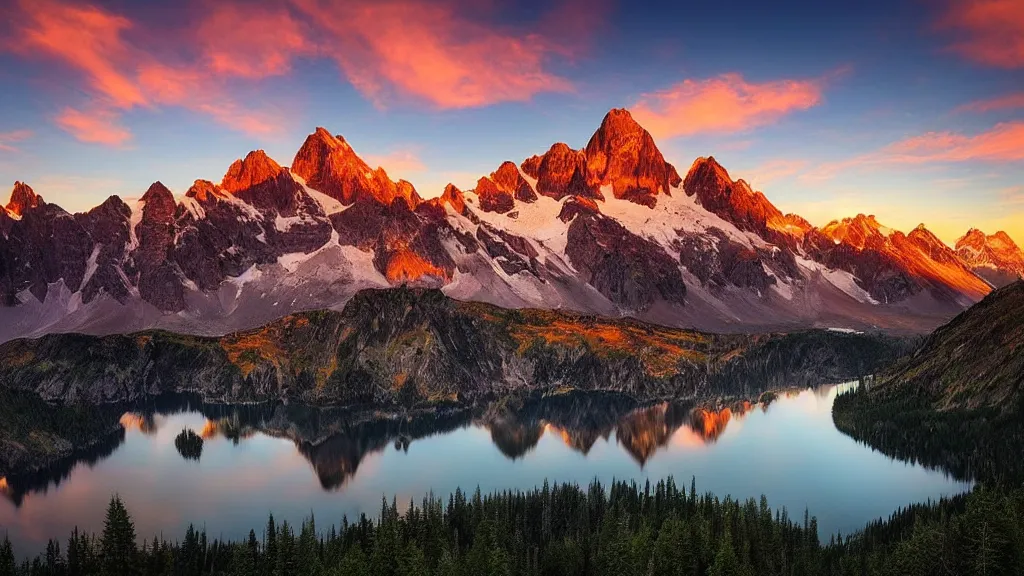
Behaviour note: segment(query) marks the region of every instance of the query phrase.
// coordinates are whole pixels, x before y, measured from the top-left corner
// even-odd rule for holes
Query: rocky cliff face
[[[209,400],[232,401],[283,399],[330,405],[468,403],[509,393],[564,388],[617,391],[639,399],[687,398],[758,393],[798,374],[831,379],[871,372],[900,352],[900,343],[886,338],[825,332],[756,336],[723,336],[652,326],[629,320],[612,320],[539,310],[509,310],[483,304],[455,302],[436,290],[399,289],[360,291],[341,312],[320,311],[292,315],[258,329],[211,339],[158,331],[100,337],[58,333],[35,340],[17,340],[0,345],[0,387],[35,394],[49,401],[97,404],[128,401],[169,392],[194,392]]]
[[[906,234],[890,230],[868,216],[859,216],[816,228],[797,215],[785,214],[711,158],[697,159],[683,180],[662,155],[651,136],[623,110],[611,110],[583,149],[560,143],[522,163],[505,162],[467,191],[449,185],[439,197],[424,201],[408,181],[392,181],[383,168],[370,168],[343,138],[320,128],[308,136],[288,169],[257,149],[232,164],[217,184],[199,179],[180,198],[157,182],[138,201],[112,197],[89,212],[72,215],[44,200],[19,181],[0,217],[0,339],[74,330],[100,334],[157,327],[211,335],[252,327],[297,310],[340,307],[360,288],[405,284],[439,287],[455,297],[509,306],[562,308],[721,331],[791,329],[812,326],[921,331],[935,327],[990,290],[976,274],[989,269],[980,262],[1010,261],[998,235],[977,248],[976,264],[963,263],[976,249],[951,250],[923,228]]]
[[[1024,277],[1024,251],[1002,230],[990,236],[977,229],[971,229],[957,241],[955,246],[957,254],[975,273],[996,287],[1002,287]]]
[[[744,180],[733,181],[726,170],[712,157],[696,159],[682,184],[687,195],[695,196],[703,207],[743,230],[753,232],[780,245],[791,246],[810,230],[811,226],[803,219],[794,215],[784,215],[760,192],[754,192]]]
[[[331,135],[325,128],[318,127],[313,134],[309,135],[293,160],[292,172],[304,179],[309,186],[347,205],[359,200],[372,199],[387,206],[397,197],[403,197],[412,209],[422,200],[408,181],[392,182],[383,169],[371,169],[353,150],[343,137]]]
[[[677,187],[682,181],[674,166],[666,162],[650,134],[637,123],[626,109],[614,109],[606,115],[600,127],[591,138],[585,150],[588,185],[592,188],[610,186],[614,197],[651,207],[656,203],[658,195],[670,195],[672,187]]]

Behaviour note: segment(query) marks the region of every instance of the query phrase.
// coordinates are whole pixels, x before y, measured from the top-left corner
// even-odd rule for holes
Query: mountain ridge
[[[662,156],[651,136],[622,108],[610,111],[585,147],[575,150],[562,142],[518,165],[507,160],[465,192],[449,184],[441,196],[425,201],[408,181],[392,181],[383,168],[371,169],[342,137],[319,127],[305,139],[289,169],[257,149],[230,165],[219,184],[197,179],[179,200],[158,182],[133,206],[115,197],[89,212],[72,214],[44,201],[20,181],[0,217],[0,315],[9,320],[0,339],[72,330],[99,334],[162,327],[200,334],[216,334],[254,326],[297,310],[342,306],[358,289],[407,283],[442,288],[451,296],[506,306],[564,308],[612,316],[633,316],[665,325],[727,331],[831,327],[921,332],[936,326],[986,294],[989,288],[957,254],[925,231],[881,234],[881,225],[863,216],[817,228],[795,214],[784,214],[743,180],[734,181],[712,156],[696,160],[684,178]]]
[[[130,402],[167,393],[197,393],[207,400],[222,402],[289,400],[316,405],[430,405],[453,402],[465,404],[513,393],[569,388],[626,393],[638,399],[680,398],[703,399],[725,396],[758,396],[762,391],[854,377],[874,371],[903,352],[904,343],[892,337],[820,331],[750,335],[719,335],[562,311],[500,308],[494,305],[450,299],[437,289],[402,288],[360,290],[340,311],[325,310],[295,313],[258,328],[215,337],[201,337],[156,330],[106,336],[54,334],[35,339],[19,339],[0,344],[0,388],[31,393],[51,403],[95,405]]]

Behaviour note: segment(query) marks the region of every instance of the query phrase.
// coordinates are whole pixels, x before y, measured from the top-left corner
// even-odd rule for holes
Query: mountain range
[[[219,183],[199,179],[179,198],[157,181],[136,201],[112,196],[88,212],[73,214],[43,200],[29,185],[17,181],[0,220],[0,340],[70,331],[101,335],[157,328],[215,336],[253,327],[297,311],[326,308],[341,309],[358,290],[403,285],[442,289],[449,297],[515,308],[565,309],[606,316],[629,316],[663,325],[723,332],[746,332],[813,327],[919,332],[928,331],[1024,272],[1024,254],[1004,232],[990,236],[973,229],[952,249],[922,226],[906,234],[883,226],[873,216],[859,215],[816,228],[798,215],[784,214],[743,180],[735,180],[713,157],[697,158],[683,177],[663,156],[652,137],[625,109],[610,110],[585,147],[576,150],[561,142],[519,164],[507,160],[465,192],[449,184],[440,197],[424,200],[410,182],[391,179],[383,168],[372,169],[341,136],[317,127],[285,168],[258,149],[233,163]]]

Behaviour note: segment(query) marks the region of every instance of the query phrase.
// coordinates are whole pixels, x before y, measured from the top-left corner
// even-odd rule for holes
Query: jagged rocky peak
[[[535,155],[524,160],[520,166],[522,172],[526,174],[535,180],[539,179],[540,169],[540,165],[544,158],[544,155]]]
[[[31,187],[20,181],[16,181],[13,188],[6,210],[15,215],[20,216],[27,210],[38,206],[44,203],[42,197],[35,193]]]
[[[421,203],[422,203],[422,199],[412,183],[401,178],[396,184],[396,196],[405,199],[409,207],[413,209]]]
[[[567,196],[580,196],[604,200],[603,196],[597,187],[593,187],[588,184],[586,172],[586,157],[584,152],[571,149],[566,143],[555,143],[540,159],[536,170],[537,186],[537,193],[559,200]],[[533,159],[529,159],[524,164],[530,163],[532,168]],[[523,169],[528,175],[532,172]]]
[[[970,228],[968,232],[957,241],[956,246],[958,250],[964,247],[970,247],[979,250],[987,243],[987,237],[985,233],[979,229],[975,228]]]
[[[732,181],[726,169],[712,156],[698,158],[694,161],[685,178],[683,184],[685,192],[691,196],[697,195],[699,200],[703,201],[705,197],[721,194],[727,186],[731,185]]]
[[[509,191],[501,189],[491,178],[484,176],[479,179],[475,188],[475,192],[479,199],[479,206],[482,211],[487,212],[505,213],[510,211],[514,208],[515,202],[513,195]]]
[[[221,188],[229,192],[234,193],[248,189],[276,178],[280,175],[283,169],[261,149],[249,152],[244,159],[237,160],[230,166],[221,183]]]
[[[756,191],[743,179],[733,181],[725,168],[714,157],[698,158],[691,166],[682,185],[687,195],[696,197],[698,202],[709,211],[734,224],[737,228],[753,232],[774,243],[791,247],[813,228],[805,219],[794,215],[785,215],[767,199],[763,193]]]
[[[950,249],[947,245],[932,232],[930,231],[924,223],[920,223],[915,229],[910,232],[907,236],[911,239],[924,245],[939,247]]]
[[[455,212],[461,214],[466,214],[466,207],[465,198],[463,192],[452,183],[448,183],[438,201],[440,206],[450,205]]]
[[[848,217],[841,220],[835,220],[829,223],[821,229],[822,233],[835,241],[847,244],[860,249],[864,248],[869,242],[883,240],[892,234],[892,230],[880,224],[874,215],[866,215],[862,213],[852,218]]]
[[[995,250],[1007,250],[1018,251],[1019,247],[1011,237],[1004,231],[998,231],[992,235],[988,235],[980,229],[975,228],[971,228],[966,234],[957,241],[956,246],[958,250],[962,248],[972,248],[977,251],[980,251],[987,248]]]
[[[140,199],[147,205],[169,202],[173,204],[174,201],[172,192],[164,185],[159,181],[152,183]]]
[[[678,186],[682,181],[674,166],[665,161],[649,132],[639,125],[626,109],[612,109],[604,118],[600,127],[591,138],[585,149],[587,164],[588,186],[596,188],[610,185],[615,198],[624,199],[652,207],[656,204],[656,196],[660,194],[670,194],[671,188]]]
[[[147,190],[140,199],[143,204],[143,221],[150,221],[155,219],[162,221],[169,221],[173,219],[173,215],[176,209],[176,204],[172,192],[159,181],[155,181]]]
[[[305,180],[309,186],[347,205],[360,200],[373,200],[388,205],[397,197],[403,197],[412,209],[423,201],[410,182],[405,181],[393,182],[382,167],[373,169],[359,157],[341,135],[331,135],[325,128],[319,127],[308,136],[292,162],[291,171]]]
[[[190,188],[186,192],[186,197],[194,198],[201,202],[205,202],[225,196],[219,186],[208,180],[201,179],[197,179]]]
[[[534,202],[537,198],[536,192],[513,162],[509,161],[504,161],[496,171],[491,174],[491,178],[500,190],[512,193],[515,199],[524,202]]]
[[[567,223],[572,221],[577,215],[584,214],[588,214],[595,215],[600,214],[600,210],[596,202],[592,199],[579,196],[572,196],[563,203],[558,216],[560,220]]]
[[[1012,239],[1005,231],[998,231],[989,238],[989,242],[996,247],[1003,248],[1010,248],[1014,249],[1018,248],[1017,244]]]
[[[956,253],[963,261],[990,284],[996,287],[1004,286],[1024,276],[1024,252],[1004,230],[991,235],[973,227],[955,243]]]
[[[944,242],[928,229],[924,223],[921,223],[907,235],[908,239],[937,262],[963,267],[964,263],[956,253]]]

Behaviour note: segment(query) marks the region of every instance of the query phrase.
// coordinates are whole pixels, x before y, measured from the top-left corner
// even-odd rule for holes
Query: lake
[[[320,527],[365,513],[375,519],[384,497],[406,503],[429,492],[446,495],[457,489],[490,491],[534,488],[545,481],[587,484],[596,478],[607,484],[614,478],[656,482],[670,475],[687,488],[694,477],[700,492],[745,499],[765,494],[773,508],[785,507],[794,518],[808,510],[817,517],[821,540],[836,532],[849,533],[906,505],[966,491],[972,486],[938,471],[889,458],[841,434],[831,422],[831,404],[845,384],[784,393],[767,405],[740,404],[718,411],[666,404],[639,407],[624,398],[576,395],[469,413],[453,411],[440,415],[348,421],[343,413],[291,406],[251,407],[188,405],[127,412],[121,419],[126,434],[81,462],[72,463],[50,476],[19,482],[0,478],[0,534],[8,533],[20,556],[41,551],[50,537],[65,541],[74,526],[99,533],[111,494],[119,494],[132,514],[138,536],[150,539],[157,533],[179,540],[190,523],[205,527],[211,538],[242,538],[265,525],[268,513],[296,524],[313,512]],[[205,438],[199,460],[184,458],[175,447],[175,437],[187,428]]]

